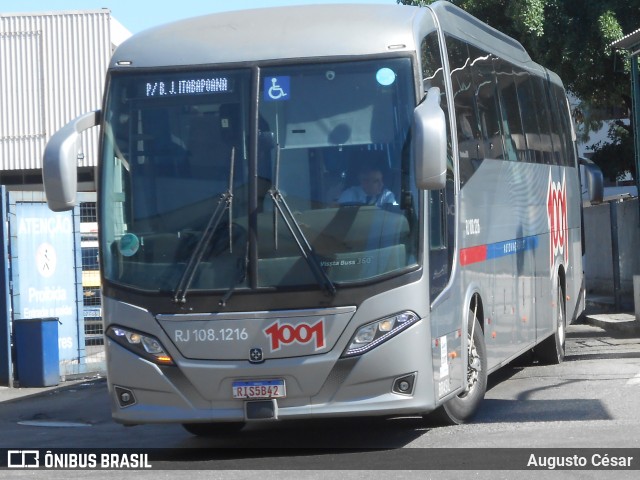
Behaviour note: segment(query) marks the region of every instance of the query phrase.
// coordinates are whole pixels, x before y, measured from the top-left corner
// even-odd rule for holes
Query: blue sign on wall
[[[61,362],[78,359],[78,311],[76,295],[75,251],[74,246],[74,220],[71,212],[54,213],[43,203],[16,203],[18,283],[19,301],[16,301],[14,293],[15,320],[35,318],[57,317],[60,323],[58,330],[58,343]]]

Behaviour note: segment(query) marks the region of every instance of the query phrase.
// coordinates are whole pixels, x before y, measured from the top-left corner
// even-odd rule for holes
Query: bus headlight
[[[157,364],[164,365],[174,365],[172,358],[166,351],[158,339],[152,336],[135,331],[116,326],[110,326],[106,332],[106,336],[128,350],[140,356]]]
[[[403,312],[395,315],[378,320],[360,327],[353,336],[348,347],[345,351],[342,356],[347,357],[359,355],[364,353],[372,349],[396,335],[418,321],[419,317],[414,312]]]

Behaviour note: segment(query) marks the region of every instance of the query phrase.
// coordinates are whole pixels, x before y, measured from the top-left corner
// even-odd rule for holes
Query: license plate
[[[233,382],[233,398],[240,399],[254,399],[277,398],[282,398],[286,396],[285,382],[282,378],[278,380],[237,381]]]

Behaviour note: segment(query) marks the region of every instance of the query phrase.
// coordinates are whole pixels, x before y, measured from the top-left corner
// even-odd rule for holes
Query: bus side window
[[[472,59],[471,66],[472,79],[475,92],[475,98],[484,147],[483,151],[485,159],[504,159],[504,149],[500,119],[499,103],[496,94],[496,78],[493,69],[493,60],[495,56],[482,51],[474,46],[469,45],[470,58]]]
[[[454,101],[459,157],[459,170],[461,187],[466,183],[480,166],[484,158],[478,107],[476,101],[475,89],[472,79],[472,71],[471,66],[475,59],[471,56],[469,47],[466,43],[448,35],[446,39]]]
[[[576,167],[574,147],[572,139],[572,130],[570,114],[564,90],[559,85],[551,84],[552,93],[551,94],[552,100],[555,96],[555,105],[552,104],[557,110],[559,118],[559,131],[561,135],[559,148],[562,152],[562,156],[559,159],[559,165]]]
[[[455,203],[455,185],[451,133],[448,128],[448,161],[446,188],[428,193],[428,205],[429,247],[430,300],[433,301],[443,291],[449,281],[452,269],[456,214]],[[434,86],[440,88],[441,94],[441,105],[448,122],[449,118],[448,103],[445,86],[443,65],[437,33],[434,31],[427,35],[422,42],[421,53],[423,84],[426,89]]]
[[[538,99],[537,104],[538,119],[540,130],[540,136],[542,144],[542,163],[548,165],[553,164],[553,138],[551,126],[551,116],[547,99],[544,82],[540,77],[531,77],[534,98]]]
[[[505,159],[516,161],[526,161],[526,146],[520,114],[515,79],[515,74],[511,64],[500,59],[496,59],[495,64],[495,70],[498,81],[498,86],[505,146]]]

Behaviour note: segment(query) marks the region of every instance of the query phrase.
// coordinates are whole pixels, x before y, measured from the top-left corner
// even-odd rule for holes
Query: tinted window
[[[460,164],[459,168],[461,185],[465,184],[479,167],[483,157],[481,150],[481,142],[482,138],[479,119],[475,99],[475,90],[472,78],[471,65],[475,58],[471,58],[467,44],[447,35],[447,44],[455,111],[457,136]]]
[[[526,160],[526,146],[520,114],[518,99],[516,88],[516,78],[517,74],[510,63],[500,60],[496,61],[496,71],[501,110],[503,131],[505,139],[505,158],[511,160]]]
[[[484,147],[484,158],[499,159],[504,158],[504,150],[500,117],[499,101],[496,96],[496,79],[493,65],[496,57],[469,45],[470,58],[472,58],[471,67],[472,76],[475,93],[475,99]]]

